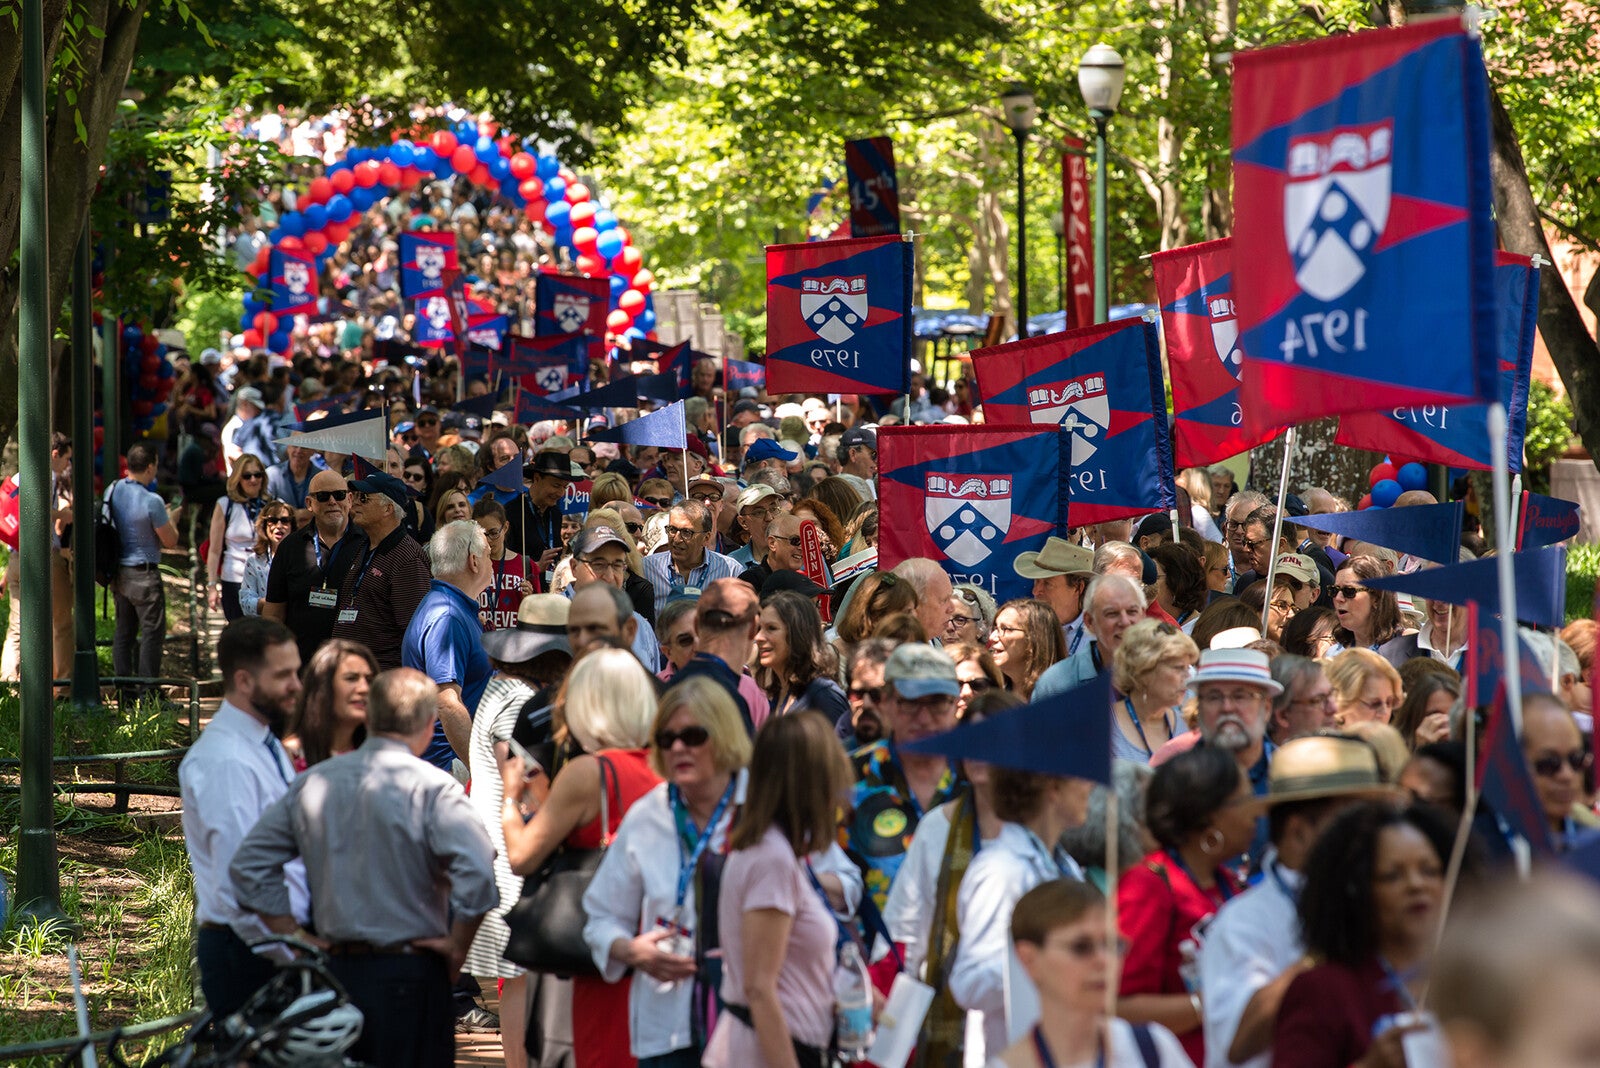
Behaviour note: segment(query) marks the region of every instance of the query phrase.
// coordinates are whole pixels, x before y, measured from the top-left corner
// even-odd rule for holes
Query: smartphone
[[[511,753],[519,759],[523,768],[523,775],[525,780],[531,780],[544,772],[542,765],[519,743],[513,737],[504,739]]]

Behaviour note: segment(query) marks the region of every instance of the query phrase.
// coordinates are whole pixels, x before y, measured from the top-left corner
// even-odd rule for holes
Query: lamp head
[[[1116,113],[1125,82],[1126,72],[1123,59],[1115,49],[1105,43],[1097,43],[1085,54],[1078,67],[1078,81],[1081,94],[1089,110],[1109,115]]]
[[[1025,134],[1031,130],[1035,122],[1038,112],[1031,89],[1025,83],[1013,82],[1007,84],[1002,92],[1000,100],[1005,124],[1014,133]]]

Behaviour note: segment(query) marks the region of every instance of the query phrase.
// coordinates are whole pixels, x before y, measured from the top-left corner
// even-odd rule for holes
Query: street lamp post
[[[1038,114],[1031,89],[1023,83],[1012,82],[1007,85],[1001,95],[1003,119],[1015,138],[1017,161],[1017,241],[1016,306],[1018,337],[1028,337],[1026,233],[1025,147],[1027,139]]]
[[[1108,121],[1116,114],[1126,75],[1125,66],[1120,54],[1109,45],[1100,43],[1093,46],[1080,61],[1078,76],[1080,91],[1096,128],[1096,162],[1094,228],[1095,309],[1096,322],[1102,323],[1108,320],[1109,298],[1107,176],[1107,143],[1106,132]]]
[[[1065,224],[1063,210],[1052,214],[1050,225],[1055,238],[1056,246],[1056,261],[1057,265],[1056,292],[1058,300],[1058,310],[1065,310],[1064,263],[1064,242]]]

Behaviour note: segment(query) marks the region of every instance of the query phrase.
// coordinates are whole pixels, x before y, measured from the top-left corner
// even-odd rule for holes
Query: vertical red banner
[[[1094,306],[1093,239],[1090,209],[1090,181],[1085,142],[1075,137],[1065,137],[1062,165],[1065,260],[1065,283],[1064,308],[1066,315],[1066,330],[1094,325]]]

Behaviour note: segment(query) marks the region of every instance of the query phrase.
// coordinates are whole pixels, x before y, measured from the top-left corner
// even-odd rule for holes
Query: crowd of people
[[[1515,958],[1513,942],[1477,931],[1437,949],[1457,826],[1473,829],[1456,865],[1471,909],[1509,909],[1492,873],[1512,867],[1521,847],[1492,810],[1469,811],[1461,672],[1471,636],[1459,608],[1409,602],[1366,581],[1431,564],[1295,524],[1347,505],[1318,487],[1289,495],[1284,515],[1224,469],[1184,471],[1178,529],[1166,514],[1083,527],[1015,560],[1033,595],[1002,602],[924,558],[877,567],[876,426],[890,421],[863,406],[724,395],[703,375],[687,450],[584,443],[581,428],[404,404],[410,382],[303,355],[281,377],[302,392],[315,373],[388,401],[392,447],[381,461],[266,446],[246,431],[264,410],[259,366],[235,365],[209,416],[234,422],[220,495],[202,506],[207,596],[229,620],[216,653],[227,696],[179,771],[198,910],[201,987],[216,1014],[233,1012],[275,967],[248,947],[267,932],[300,932],[322,945],[366,1021],[351,1056],[379,1065],[451,1063],[453,1028],[498,1028],[510,1066],[826,1065],[848,1029],[851,962],[858,961],[876,1019],[900,975],[932,988],[926,1017],[912,1023],[918,1065],[1403,1066],[1430,1042],[1464,1042],[1468,1064],[1519,1063],[1520,1009],[1479,1016],[1483,994],[1441,962]],[[1589,687],[1596,627],[1585,620],[1557,634],[1528,633],[1557,677],[1525,682],[1523,750],[1552,841],[1578,849],[1596,826]],[[1114,786],[911,751],[910,744],[1072,692],[1107,673]],[[141,443],[107,494],[123,536],[117,589],[119,673],[152,675],[160,639],[158,557],[176,521],[151,491],[158,457]],[[578,964],[530,967],[519,900],[555,884],[550,868],[588,857],[590,875],[570,931]],[[1595,982],[1593,918],[1570,904],[1591,891],[1556,880],[1539,888],[1577,928],[1570,966]],[[523,493],[498,494],[478,483],[507,464],[521,465]],[[472,1000],[485,982],[499,988],[498,1022]],[[814,530],[828,565],[819,576],[801,549]],[[1462,560],[1485,549],[1464,534]]]

